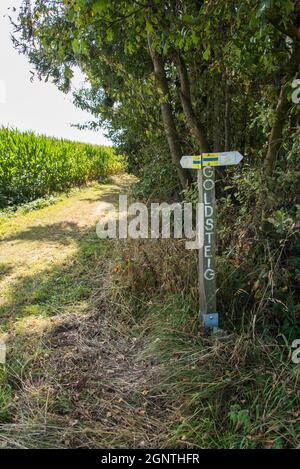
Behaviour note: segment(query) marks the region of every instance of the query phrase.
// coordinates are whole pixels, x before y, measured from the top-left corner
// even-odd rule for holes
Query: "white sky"
[[[58,90],[54,84],[41,82],[36,78],[32,84],[30,80],[30,66],[26,58],[14,50],[10,37],[12,30],[7,14],[13,14],[9,7],[17,7],[21,4],[21,0],[0,0],[0,126],[6,126],[15,127],[21,130],[32,130],[38,133],[80,141],[101,144],[111,144],[101,131],[96,132],[72,128],[70,124],[84,123],[93,119],[89,113],[80,110],[73,105],[71,94],[66,95]],[[73,86],[80,87],[83,78],[78,71]]]

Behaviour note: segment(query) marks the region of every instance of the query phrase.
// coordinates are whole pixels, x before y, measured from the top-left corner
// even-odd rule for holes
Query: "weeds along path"
[[[1,226],[0,259],[0,309],[1,331],[7,334],[7,364],[0,369],[0,447],[16,448],[65,447],[149,447],[167,444],[163,439],[168,423],[168,415],[173,411],[164,403],[164,397],[152,390],[161,374],[160,365],[143,358],[144,339],[134,333],[134,321],[129,312],[121,310],[109,297],[106,290],[110,271],[117,263],[113,247],[115,242],[99,240],[94,231],[102,203],[115,203],[119,193],[125,193],[132,179],[125,175],[114,179],[114,184],[91,187],[76,191],[69,197],[52,206],[8,219]]]

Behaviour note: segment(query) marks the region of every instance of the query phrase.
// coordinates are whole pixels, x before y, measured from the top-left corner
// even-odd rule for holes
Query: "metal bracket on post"
[[[201,317],[200,319],[202,320],[205,331],[207,333],[211,332],[216,329],[219,329],[219,315],[218,313],[214,313],[206,314],[201,313]]]

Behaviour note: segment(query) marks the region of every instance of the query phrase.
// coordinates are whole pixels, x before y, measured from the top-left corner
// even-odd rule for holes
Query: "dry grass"
[[[129,330],[130,324],[109,309],[98,298],[98,308],[83,318],[79,315],[68,315],[52,321],[50,333],[45,334],[40,342],[40,354],[35,351],[38,343],[34,342],[35,355],[16,372],[10,369],[10,380],[16,389],[15,400],[12,404],[11,412],[14,416],[15,424],[9,423],[2,426],[3,435],[0,439],[5,447],[9,438],[10,447],[85,447],[103,448],[108,447],[157,447],[160,443],[161,435],[167,433],[168,417],[173,411],[167,407],[164,397],[153,392],[153,386],[158,382],[163,371],[161,366],[143,358],[144,341],[133,336]]]
[[[20,226],[17,219],[13,219],[2,242],[7,251],[13,269],[4,276],[8,286],[4,292],[1,313],[6,320],[6,328],[10,334],[8,345],[8,362],[0,380],[9,392],[8,411],[3,415],[0,436],[1,446],[10,448],[73,447],[154,447],[166,444],[170,416],[177,412],[167,405],[165,395],[152,391],[164,371],[164,366],[143,357],[146,341],[136,328],[136,321],[128,309],[120,307],[114,295],[118,244],[97,240],[93,231],[94,216],[99,201],[106,200],[114,201],[117,194],[128,182],[125,176],[113,186],[97,191],[96,187],[79,192],[65,202],[20,218]],[[76,229],[68,230],[65,224],[57,231],[57,224],[67,217],[70,224],[76,221]],[[9,249],[13,236],[16,250]],[[50,249],[52,254],[52,262],[46,262]],[[17,260],[23,257],[24,265],[20,267]]]
[[[115,299],[122,308],[130,310],[138,324],[138,328],[145,339],[145,349],[142,355],[159,363],[163,371],[158,382],[153,383],[154,390],[165,395],[168,405],[179,412],[171,414],[167,441],[173,447],[229,448],[298,448],[300,444],[300,401],[298,392],[300,375],[299,367],[291,363],[291,349],[288,343],[280,342],[255,328],[255,315],[251,310],[240,311],[240,318],[248,314],[244,330],[222,336],[207,338],[203,335],[197,319],[197,286],[196,263],[194,254],[186,251],[180,242],[170,241],[153,242],[147,241],[138,243],[131,241],[118,247],[119,263],[115,271],[112,291],[109,296]],[[225,326],[230,324],[225,313],[222,318]],[[239,293],[232,290],[232,296]]]
[[[7,448],[151,448],[159,447],[260,448],[299,447],[300,424],[299,369],[290,364],[289,346],[258,335],[249,320],[249,328],[221,339],[203,337],[197,318],[197,277],[195,252],[186,251],[181,241],[98,241],[89,222],[56,249],[54,241],[52,250],[59,255],[54,263],[10,278],[10,285],[0,311],[10,333],[7,366],[0,372],[0,446]],[[97,196],[94,188],[92,201],[85,201],[87,209],[96,206]],[[11,276],[16,266],[2,269],[4,277]],[[85,193],[75,196],[74,205],[80,200],[81,212]],[[50,247],[49,238],[41,237],[41,242]],[[116,187],[109,195],[111,202],[117,193]],[[20,256],[22,244],[29,242],[22,239],[18,245]],[[75,250],[68,251],[74,242]],[[34,216],[47,215],[45,211]]]

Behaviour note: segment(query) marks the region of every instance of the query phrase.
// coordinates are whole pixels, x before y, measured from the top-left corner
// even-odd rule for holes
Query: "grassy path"
[[[241,334],[231,334],[224,340],[202,336],[197,319],[197,289],[193,279],[197,278],[195,256],[179,241],[127,240],[98,240],[94,227],[106,203],[116,203],[119,193],[125,193],[132,180],[127,176],[122,176],[109,185],[91,187],[76,191],[55,205],[0,221],[0,334],[7,333],[7,359],[5,365],[0,364],[0,448],[171,448],[262,448],[299,447],[299,370],[290,364],[282,347],[268,343],[246,331]]]
[[[104,203],[115,203],[118,192],[123,190],[130,181],[130,177],[116,178],[113,184],[102,186],[96,186],[76,191],[68,198],[54,205],[22,215],[4,220],[0,226],[0,302],[5,300],[5,287],[11,285],[22,277],[30,276],[34,273],[42,272],[48,266],[55,267],[76,252],[78,241],[86,230],[93,229],[94,231],[99,212]]]
[[[27,213],[4,219],[0,225],[0,308],[2,328],[5,322],[15,325],[43,315],[45,305],[31,300],[38,296],[42,286],[50,282],[46,295],[50,298],[58,291],[58,300],[62,302],[61,292],[63,284],[63,279],[57,278],[56,283],[52,285],[53,272],[80,255],[82,244],[90,245],[90,249],[95,248],[101,252],[101,243],[95,236],[95,226],[102,209],[108,203],[115,203],[119,192],[124,193],[132,180],[129,176],[114,177],[110,185],[95,186],[75,191],[68,197],[54,205]],[[76,278],[68,297],[69,302],[73,294],[75,300],[84,288],[81,281]],[[51,308],[52,303],[51,299],[48,304],[51,313],[56,313]]]
[[[128,313],[121,311],[106,292],[107,278],[117,262],[113,241],[100,241],[95,235],[95,226],[102,204],[116,202],[119,193],[125,193],[131,181],[129,175],[114,179],[113,185],[95,186],[78,191],[55,205],[8,219],[1,225],[0,258],[0,315],[2,332],[8,333],[7,367],[0,368],[0,446],[12,448],[45,447],[149,447],[159,445],[162,433],[166,428],[167,416],[169,412],[161,395],[155,394],[152,389],[160,374],[160,367],[143,358],[143,340],[134,330],[134,322]]]

